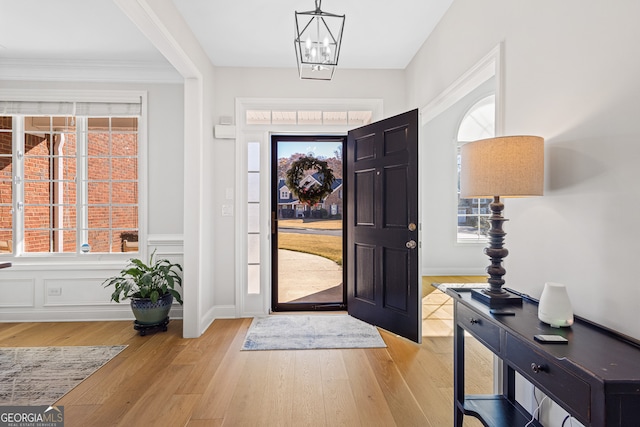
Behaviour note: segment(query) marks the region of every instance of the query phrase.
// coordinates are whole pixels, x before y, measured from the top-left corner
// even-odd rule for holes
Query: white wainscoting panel
[[[27,278],[22,279],[18,278],[3,278],[0,281],[0,294],[3,298],[0,298],[0,308],[27,308],[35,306],[35,280]]]
[[[127,261],[122,254],[110,254],[79,260],[44,257],[39,258],[17,257],[7,260],[12,262],[12,267],[4,270],[0,276],[0,322],[63,321],[133,320],[129,300],[119,304],[110,301],[112,289],[101,286],[105,279],[119,273],[125,266]],[[183,235],[153,235],[149,236],[141,254],[131,253],[130,257],[147,257],[155,248],[157,257],[164,258],[183,264]],[[172,319],[182,318],[182,307],[175,302],[170,315]]]
[[[71,277],[63,279],[44,279],[44,302],[43,306],[76,306],[99,305],[110,305],[110,298],[113,288],[105,288],[101,285],[104,279],[100,278],[82,277]]]

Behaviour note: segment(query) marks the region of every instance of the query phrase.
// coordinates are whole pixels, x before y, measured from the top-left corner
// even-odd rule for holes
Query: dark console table
[[[471,415],[481,420],[485,426],[523,426],[531,420],[531,416],[515,399],[515,372],[519,373],[583,424],[589,426],[640,426],[640,345],[637,341],[580,318],[569,328],[552,328],[537,319],[537,301],[528,298],[524,299],[522,306],[508,307],[516,313],[510,316],[490,314],[489,307],[472,298],[467,289],[449,287],[445,292],[454,299],[454,368],[455,426],[462,427],[464,415]],[[464,373],[465,331],[471,334],[503,361],[502,394],[485,396],[465,395],[464,386]],[[532,338],[537,334],[549,334],[560,335],[568,339],[568,344],[540,344]],[[541,425],[534,421],[531,426]]]

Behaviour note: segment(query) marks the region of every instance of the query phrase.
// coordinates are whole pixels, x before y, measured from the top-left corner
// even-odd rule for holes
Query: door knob
[[[417,245],[418,244],[414,241],[416,240],[410,240],[406,242],[406,247],[409,249],[415,249]]]

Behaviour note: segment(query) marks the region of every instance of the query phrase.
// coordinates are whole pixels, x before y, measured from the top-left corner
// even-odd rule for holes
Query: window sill
[[[468,246],[472,247],[473,246],[481,246],[483,247],[488,245],[489,241],[487,240],[471,240],[471,239],[467,241],[461,241],[459,240],[455,242],[455,246],[459,246],[463,247]]]
[[[123,268],[127,261],[133,257],[137,257],[137,254],[127,253],[129,254],[109,254],[82,256],[62,256],[49,254],[41,256],[28,255],[12,257],[0,257],[0,263],[11,263],[11,267],[4,272],[17,271],[35,270],[39,271],[46,270],[87,270]]]

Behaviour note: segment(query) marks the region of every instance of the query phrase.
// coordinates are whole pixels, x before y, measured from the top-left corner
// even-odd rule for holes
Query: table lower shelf
[[[476,417],[482,421],[485,426],[506,427],[523,426],[530,422],[532,417],[521,405],[516,402],[512,402],[502,395],[467,395],[461,408],[464,414]],[[535,420],[529,424],[529,426],[542,427],[542,425]]]

